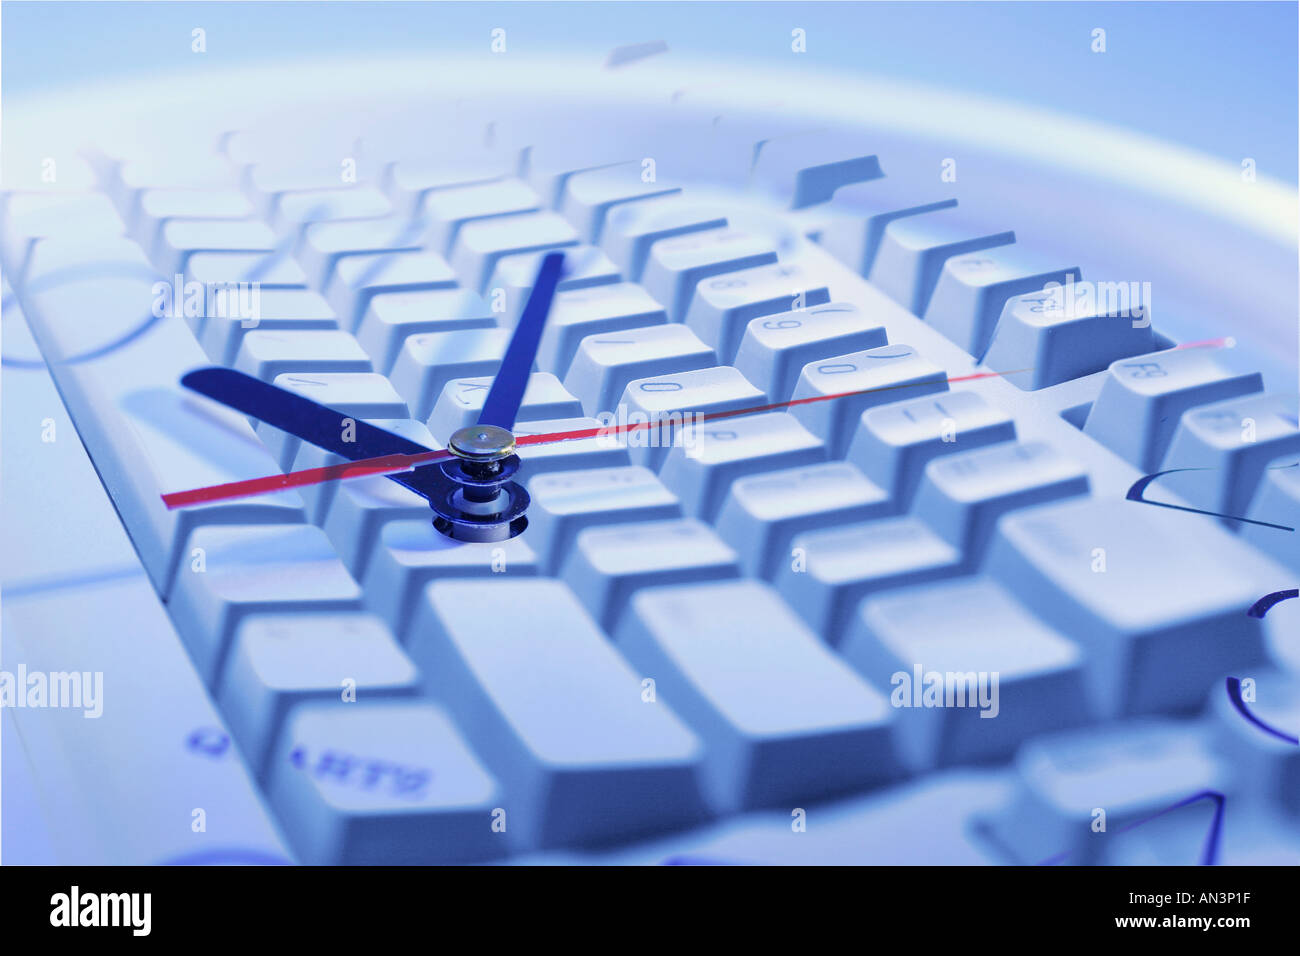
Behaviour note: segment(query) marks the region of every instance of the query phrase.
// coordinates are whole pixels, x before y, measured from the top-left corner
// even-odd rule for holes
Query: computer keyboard
[[[104,674],[102,713],[6,708],[5,769],[25,760],[44,824],[24,839],[6,805],[5,857],[16,862],[588,863],[1192,863],[1222,822],[1214,862],[1300,862],[1296,751],[1245,720],[1223,690],[1227,677],[1252,679],[1251,713],[1295,734],[1300,704],[1296,601],[1253,619],[1247,609],[1300,574],[1300,441],[1295,397],[1240,360],[1230,315],[1213,341],[1188,340],[1138,293],[1133,316],[1053,297],[1050,288],[1110,280],[1016,239],[1015,223],[966,212],[958,188],[898,189],[891,155],[865,130],[740,110],[723,118],[686,96],[617,110],[555,98],[542,114],[525,90],[350,104],[322,94],[312,108],[263,103],[264,118],[146,147],[92,141],[62,159],[58,183],[11,186],[4,196],[5,667]],[[502,542],[459,543],[435,531],[427,501],[378,474],[169,510],[163,494],[337,464],[343,458],[184,390],[179,379],[196,367],[231,367],[434,450],[477,418],[546,251],[567,257],[518,417],[517,439],[696,412],[695,430],[521,445],[518,477],[532,496],[525,533]],[[1104,807],[1113,833],[1205,792],[1214,795],[1110,839],[1096,835],[1094,809]],[[1143,499],[1129,489],[1160,470]]]

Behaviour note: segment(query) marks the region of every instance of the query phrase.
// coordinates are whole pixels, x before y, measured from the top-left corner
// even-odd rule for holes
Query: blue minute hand
[[[492,425],[508,430],[513,428],[529,379],[543,329],[565,260],[562,252],[547,253],[543,259],[532,290],[506,351],[497,375],[483,405],[478,421],[478,425]]]

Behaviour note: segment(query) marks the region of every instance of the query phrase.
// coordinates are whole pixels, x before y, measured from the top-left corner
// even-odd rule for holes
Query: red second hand
[[[451,452],[430,450],[426,453],[387,455],[350,462],[164,494],[162,500],[168,509],[258,495],[331,481],[397,473],[422,465],[450,458]],[[649,421],[611,427],[601,427],[517,437],[517,446],[529,446],[596,437],[615,437],[642,429],[663,427],[664,422]],[[784,409],[800,405],[896,389],[915,387],[913,383],[798,399],[729,411],[698,413],[697,422],[701,422]],[[945,379],[950,383],[997,377],[1033,370],[1022,369],[1006,372],[986,372]]]
[[[165,494],[161,496],[168,509],[256,495],[335,480],[396,473],[452,457],[449,452],[431,450],[427,453],[388,455],[322,467]],[[604,427],[517,437],[516,445],[527,446],[604,436],[616,436],[651,427],[661,427],[664,423],[646,421],[610,428]],[[707,421],[777,410],[805,404],[911,386],[901,385],[806,398],[737,410],[700,414],[698,421]],[[1228,337],[1189,342],[1174,346],[1172,350],[1210,347],[1234,347],[1235,339]],[[1034,370],[1030,368],[1003,372],[979,373],[946,379],[951,383],[1015,374]]]

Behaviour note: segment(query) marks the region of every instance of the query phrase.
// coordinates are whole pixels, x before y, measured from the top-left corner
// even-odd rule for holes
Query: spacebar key
[[[700,821],[703,811],[698,775],[704,752],[699,740],[662,701],[657,701],[566,587],[556,580],[443,581],[430,584],[416,619],[409,650],[434,696],[447,704],[457,724],[505,787],[511,821],[529,844],[545,846],[596,841]]]

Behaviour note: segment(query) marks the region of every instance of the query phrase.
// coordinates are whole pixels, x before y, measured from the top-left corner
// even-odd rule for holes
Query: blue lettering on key
[[[334,783],[344,784],[368,791],[373,791],[385,784],[392,795],[415,799],[423,798],[434,774],[426,768],[411,767],[376,758],[368,758],[330,749],[323,750],[311,766],[305,747],[300,745],[293,748],[288,755],[289,762],[298,770],[308,770],[316,779],[332,779]]]
[[[187,748],[193,751],[215,759],[221,758],[228,752],[230,744],[230,736],[218,728],[205,727],[197,729],[190,734],[186,741]]]

